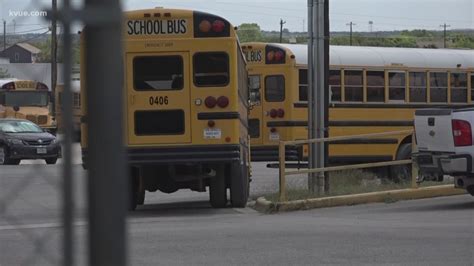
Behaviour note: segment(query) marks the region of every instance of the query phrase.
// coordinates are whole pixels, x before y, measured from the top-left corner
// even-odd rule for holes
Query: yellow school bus
[[[248,130],[248,90],[245,60],[234,27],[225,19],[215,15],[195,11],[157,8],[126,12],[123,28],[124,59],[125,131],[127,148],[133,186],[131,208],[143,203],[145,190],[172,193],[180,189],[190,189],[194,191],[205,192],[209,186],[210,202],[213,207],[225,207],[227,203],[227,187],[230,192],[230,202],[233,207],[245,207],[249,191],[249,162],[250,158]],[[84,159],[87,163],[87,134],[82,123],[82,145]],[[83,106],[84,122],[87,122],[87,106],[83,89],[81,94]],[[87,30],[83,37],[87,38]],[[86,77],[80,77],[83,82]]]
[[[54,134],[56,133],[56,123],[51,113],[50,93],[48,87],[43,83],[31,80],[5,79],[0,81],[0,118],[19,118],[29,120],[46,130]]]
[[[414,110],[418,108],[468,106],[473,104],[474,91],[474,50],[362,47],[330,46],[329,95],[329,136],[351,135],[412,129]],[[252,160],[268,161],[277,160],[278,140],[291,140],[308,139],[307,122],[307,45],[246,43],[241,45],[247,58],[250,90],[261,93],[260,105],[251,110],[249,123],[252,140]],[[383,161],[410,158],[411,135],[399,135],[385,138],[371,139],[355,139],[330,143],[329,148],[329,163],[350,163]],[[292,149],[285,155],[288,160],[305,160],[307,155],[307,147],[302,150]],[[404,170],[399,167],[394,167],[392,172]]]
[[[81,106],[80,86],[80,82],[79,78],[75,79],[73,78],[71,81],[71,91],[73,99],[72,103],[73,103],[72,109],[73,113],[73,132],[76,140],[80,140],[80,120],[82,115]],[[63,132],[64,130],[62,113],[64,108],[63,106],[63,102],[64,84],[57,84],[55,92],[55,115],[57,126],[59,132]]]

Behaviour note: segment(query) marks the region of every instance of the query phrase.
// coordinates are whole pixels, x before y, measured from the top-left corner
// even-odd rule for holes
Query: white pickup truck
[[[419,181],[427,180],[442,181],[444,175],[449,175],[454,177],[454,183],[455,187],[466,189],[470,194],[474,196],[474,167],[473,163],[474,151],[474,142],[473,138],[474,124],[474,108],[466,108],[462,109],[424,109],[415,111],[415,134],[418,151],[412,155],[419,168]]]

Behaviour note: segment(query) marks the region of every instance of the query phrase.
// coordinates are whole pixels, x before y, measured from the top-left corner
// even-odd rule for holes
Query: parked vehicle
[[[61,154],[61,147],[55,136],[30,121],[22,119],[0,119],[0,164],[9,165],[18,165],[22,159],[44,159],[47,164],[55,164],[60,156]]]
[[[415,127],[418,152],[413,155],[419,167],[419,181],[427,180],[442,181],[444,175],[449,175],[454,176],[454,183],[455,187],[466,189],[470,194],[474,196],[474,175],[473,166],[474,148],[473,144],[474,116],[474,108],[466,108],[462,109],[433,109],[417,110],[415,113]]]

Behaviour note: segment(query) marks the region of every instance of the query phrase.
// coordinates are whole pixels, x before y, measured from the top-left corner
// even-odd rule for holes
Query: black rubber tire
[[[139,170],[133,167],[130,171],[130,180],[128,204],[128,210],[133,212],[136,208],[138,204],[138,182],[139,182],[138,178]]]
[[[390,175],[391,179],[395,182],[407,182],[411,180],[411,176],[412,166],[411,164],[408,164],[404,165],[390,166]],[[395,160],[402,160],[411,159],[412,145],[411,143],[406,143],[399,146]]]
[[[45,160],[48,165],[52,165],[56,164],[56,163],[58,159],[59,158],[47,158],[49,159],[45,159]]]
[[[225,172],[225,170],[224,166],[218,166],[216,169],[216,176],[212,178],[211,177],[209,191],[210,203],[212,207],[217,208],[222,208],[226,207],[227,203]]]
[[[231,201],[232,207],[237,208],[242,208],[246,207],[248,199],[249,193],[249,176],[246,162],[245,164],[241,165],[238,163],[233,165],[231,173],[231,180],[230,189]],[[244,161],[246,161],[244,157]]]
[[[474,196],[474,185],[470,185],[472,186],[468,186],[466,189],[469,194],[473,196]]]
[[[140,205],[144,205],[145,199],[145,190],[143,189],[139,191],[138,190],[137,197],[137,204]]]

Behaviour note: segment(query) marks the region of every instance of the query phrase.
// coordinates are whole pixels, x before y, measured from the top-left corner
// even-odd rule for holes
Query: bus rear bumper
[[[256,162],[261,161],[279,161],[279,146],[251,146],[251,160]],[[285,153],[286,161],[301,161],[302,157],[302,147],[292,146],[285,146]]]
[[[183,164],[202,164],[225,163],[238,162],[241,158],[240,145],[214,145],[212,146],[185,146],[181,147],[177,146],[171,147],[149,148],[127,147],[128,164],[131,166],[158,165]],[[86,163],[88,158],[88,149],[82,149],[82,157],[83,163]]]

